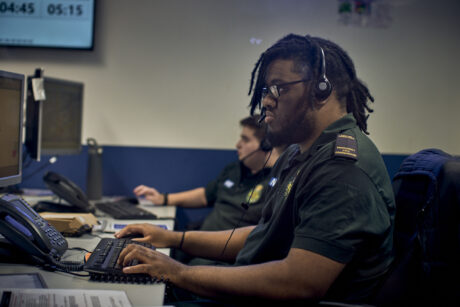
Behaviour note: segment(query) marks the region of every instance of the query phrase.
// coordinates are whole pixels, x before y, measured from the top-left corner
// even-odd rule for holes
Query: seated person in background
[[[202,230],[224,230],[236,227],[239,222],[241,226],[256,225],[260,218],[262,207],[262,195],[269,180],[270,171],[285,146],[272,149],[265,139],[266,124],[258,122],[260,116],[256,115],[240,120],[241,129],[240,140],[236,144],[239,161],[231,163],[224,168],[216,179],[210,182],[207,186],[176,193],[160,193],[154,188],[143,185],[137,186],[134,190],[135,195],[142,196],[158,205],[181,206],[187,208],[196,208],[208,206],[213,207],[212,211],[206,218],[200,228]],[[242,207],[242,203],[248,204],[247,210]]]
[[[375,145],[366,135],[368,112],[372,111],[367,101],[374,101],[367,88],[357,77],[353,62],[345,51],[333,42],[320,38],[290,34],[277,42],[262,54],[254,69],[250,88],[252,93],[251,111],[262,104],[266,112],[267,133],[272,144],[295,144],[288,147],[273,168],[260,221],[257,225],[238,228],[234,231],[200,231],[180,232],[168,231],[149,224],[129,225],[116,234],[117,238],[134,233],[143,235],[138,241],[151,243],[157,247],[175,247],[196,256],[234,261],[234,266],[190,266],[180,263],[162,253],[131,243],[119,254],[118,263],[125,266],[122,271],[127,274],[144,273],[167,280],[176,287],[198,295],[213,298],[229,305],[233,300],[258,306],[254,299],[274,304],[274,300],[290,300],[276,305],[283,306],[298,302],[303,306],[320,299],[359,303],[369,302],[392,263],[393,227],[395,206],[392,185],[382,158]],[[140,265],[126,266],[133,259],[139,260]]]

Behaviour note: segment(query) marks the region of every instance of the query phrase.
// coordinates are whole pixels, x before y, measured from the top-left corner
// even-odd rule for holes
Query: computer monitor
[[[83,112],[83,97],[84,83],[48,77],[44,77],[44,88],[46,99],[39,104],[34,99],[32,94],[28,94],[27,105],[26,138],[26,147],[32,158],[40,160],[40,151],[42,155],[57,155],[78,154],[81,150],[82,118]],[[35,78],[29,75],[28,79]]]
[[[21,182],[22,172],[22,132],[25,83],[25,79],[24,75],[0,70],[0,187],[5,187],[16,184]]]

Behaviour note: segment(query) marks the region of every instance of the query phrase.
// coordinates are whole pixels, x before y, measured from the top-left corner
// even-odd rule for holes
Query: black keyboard
[[[94,281],[109,282],[132,283],[147,283],[162,282],[154,278],[147,274],[124,274],[122,271],[122,267],[116,262],[120,253],[127,244],[138,244],[152,249],[156,248],[147,243],[143,243],[124,238],[119,239],[113,238],[102,238],[87,261],[84,266],[84,270],[90,273],[90,279]],[[129,265],[136,265],[139,261],[133,260]]]
[[[157,219],[157,216],[147,210],[141,208],[126,201],[113,201],[109,202],[103,202],[95,204],[96,208],[111,216],[112,218],[117,219]]]

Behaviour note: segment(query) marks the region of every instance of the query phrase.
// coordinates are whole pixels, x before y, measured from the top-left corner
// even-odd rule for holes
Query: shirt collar
[[[352,129],[357,126],[356,121],[352,113],[345,114],[346,115],[334,122],[325,129],[313,144],[306,152],[300,154],[300,149],[297,153],[295,160],[301,161],[305,161],[308,157],[312,155],[320,148],[324,145],[336,139],[338,134],[346,130]]]
[[[271,170],[271,167],[266,167],[254,174],[253,174],[249,168],[245,166],[243,162],[239,161],[241,171],[240,173],[241,175],[239,179],[241,181],[246,179],[257,178],[261,178],[258,176],[265,176],[269,174]]]

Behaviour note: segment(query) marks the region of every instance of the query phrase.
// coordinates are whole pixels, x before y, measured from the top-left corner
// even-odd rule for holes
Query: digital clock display
[[[0,16],[5,16],[26,15],[33,15],[36,11],[35,3],[33,2],[14,2],[0,1]]]
[[[0,45],[69,48],[91,49],[93,45],[94,21],[94,16],[95,0],[18,0],[0,0]]]

